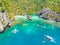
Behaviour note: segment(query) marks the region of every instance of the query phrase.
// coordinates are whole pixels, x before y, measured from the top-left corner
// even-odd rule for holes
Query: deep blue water
[[[60,45],[60,26],[58,25],[57,27],[57,23],[52,21],[49,22],[48,20],[44,20],[35,16],[31,16],[33,17],[32,20],[29,20],[25,18],[27,17],[23,17],[15,16],[17,17],[16,20],[16,21],[21,22],[23,22],[18,24],[17,24],[9,28],[2,34],[0,34],[0,45]],[[53,41],[51,41],[50,38],[47,37],[47,35],[52,38],[55,40]],[[15,30],[18,32],[14,33],[14,31]]]

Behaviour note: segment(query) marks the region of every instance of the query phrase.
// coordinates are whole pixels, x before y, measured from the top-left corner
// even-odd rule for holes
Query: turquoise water
[[[0,34],[0,45],[60,45],[60,28],[59,24],[53,21],[50,21],[39,18],[36,16],[32,16],[32,20],[28,20],[26,17],[22,16],[16,16],[16,21],[19,22],[23,22],[18,24],[17,24],[9,28],[2,34]],[[50,41],[52,40],[48,37],[47,36],[47,35],[54,39],[54,41]],[[14,31],[15,30],[18,32],[14,33]],[[58,25],[58,26],[57,27],[57,25]]]

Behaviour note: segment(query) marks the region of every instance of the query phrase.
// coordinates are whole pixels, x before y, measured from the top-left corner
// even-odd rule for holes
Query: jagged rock
[[[27,16],[27,17],[30,21],[32,18],[32,16]]]
[[[4,31],[4,30],[1,20],[0,23],[0,32]]]
[[[9,23],[10,25],[10,20],[8,15],[6,11],[4,12],[0,12],[0,32],[4,32],[4,30],[8,27],[10,27]],[[4,22],[4,23],[3,24],[3,22]]]
[[[38,14],[39,17],[44,19],[51,20],[58,22],[60,22],[60,14],[57,14],[57,13],[53,11],[48,8],[45,8],[41,10]]]

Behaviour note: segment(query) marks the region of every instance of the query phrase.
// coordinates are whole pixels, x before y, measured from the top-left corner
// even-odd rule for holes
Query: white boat
[[[44,36],[52,42],[56,43],[55,39],[48,35],[46,35]]]
[[[6,28],[10,26],[10,20],[9,20],[9,17],[6,11],[5,12],[0,12],[0,32],[1,32],[6,29]],[[3,25],[5,28],[3,28]],[[2,23],[2,22],[4,22]],[[5,23],[3,24],[3,23]]]

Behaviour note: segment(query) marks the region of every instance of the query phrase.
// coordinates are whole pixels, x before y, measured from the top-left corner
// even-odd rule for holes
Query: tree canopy
[[[7,10],[8,14],[11,16],[12,15],[16,15],[29,14],[34,14],[38,11],[39,11],[43,8],[49,7],[50,9],[57,12],[58,13],[60,13],[60,0],[0,0],[0,7],[2,11]]]

